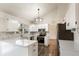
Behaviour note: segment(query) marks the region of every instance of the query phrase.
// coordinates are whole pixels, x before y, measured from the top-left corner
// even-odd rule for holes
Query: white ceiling
[[[8,13],[15,16],[23,18],[29,20],[33,20],[36,16],[37,18],[37,9],[40,8],[40,16],[42,17],[51,12],[54,10],[56,10],[57,6],[62,5],[66,5],[68,4],[63,4],[49,3],[42,3],[44,4],[38,3],[3,3],[5,4],[0,4],[0,10]]]

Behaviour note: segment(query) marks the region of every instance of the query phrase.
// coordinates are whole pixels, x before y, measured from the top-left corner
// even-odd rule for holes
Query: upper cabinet
[[[69,8],[68,9],[64,19],[66,22],[66,29],[69,30],[74,30],[72,29],[76,28],[76,24],[77,22],[75,16],[75,4],[70,4]]]
[[[33,31],[36,32],[37,31],[36,27],[37,28],[34,24],[31,24],[29,27],[29,31]]]
[[[48,24],[33,24],[29,26],[29,30],[32,31],[36,31],[37,33],[38,29],[44,29],[47,31],[48,31]]]
[[[44,30],[48,31],[48,24],[38,24],[37,28],[40,29],[46,29]]]
[[[0,32],[6,31],[7,29],[7,21],[5,19],[1,18],[0,19]]]
[[[3,32],[7,30],[7,22],[6,15],[4,13],[0,12],[0,32]]]
[[[7,25],[7,31],[18,31],[19,27],[20,27],[20,23],[16,20],[8,20]]]
[[[20,25],[20,23],[16,20],[16,16],[15,18],[12,16],[2,12],[0,12],[0,32],[9,32],[10,31],[11,32],[18,31],[18,29]]]

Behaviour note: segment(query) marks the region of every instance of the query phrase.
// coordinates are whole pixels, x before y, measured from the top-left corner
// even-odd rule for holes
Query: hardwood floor
[[[56,39],[50,39],[49,42],[49,48],[48,46],[49,50],[49,56],[59,56],[60,53],[58,52],[60,52],[59,49],[58,43]]]
[[[44,44],[43,43],[39,43],[38,46],[38,55],[41,56],[48,56],[48,50],[49,52],[48,46],[44,46]]]
[[[59,54],[59,49],[57,41],[58,40],[52,39],[49,40],[49,45],[48,46],[44,46],[44,44],[43,43],[39,43],[38,46],[38,55],[41,56],[59,56],[60,52]]]

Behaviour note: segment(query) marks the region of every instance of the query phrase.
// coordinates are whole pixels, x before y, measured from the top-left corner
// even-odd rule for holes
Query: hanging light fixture
[[[40,17],[40,12],[39,14],[40,9],[39,8],[37,9],[38,13],[37,18],[35,18],[35,23],[39,23],[42,22],[43,18]]]

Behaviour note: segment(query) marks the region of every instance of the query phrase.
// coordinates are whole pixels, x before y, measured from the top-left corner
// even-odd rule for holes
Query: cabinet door
[[[0,18],[0,32],[2,32],[6,31],[7,27],[7,22],[4,18]]]
[[[30,31],[37,31],[37,25],[30,25],[29,29],[30,27]]]
[[[38,56],[38,43],[34,43],[32,46],[33,49],[32,54],[34,56]]]
[[[38,24],[37,29],[46,29],[44,30],[48,31],[48,24]]]
[[[65,15],[66,27],[67,30],[71,30],[71,29],[75,28],[76,25],[75,24],[76,19],[75,18],[75,4],[71,4],[68,9],[66,15]]]
[[[30,45],[28,49],[29,52],[28,53],[29,56],[38,56],[38,43],[33,43],[35,44]]]
[[[18,31],[20,24],[19,25],[18,21],[9,19],[8,24],[8,31]]]

